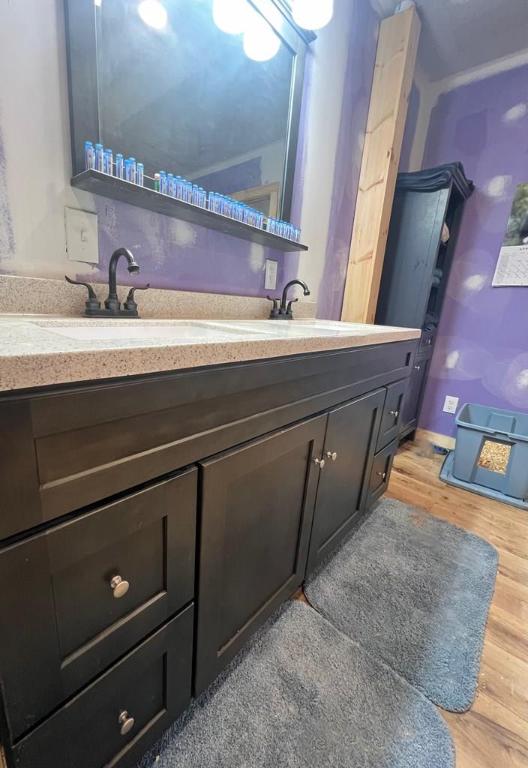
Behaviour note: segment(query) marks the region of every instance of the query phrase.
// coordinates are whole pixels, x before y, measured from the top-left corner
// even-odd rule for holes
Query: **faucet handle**
[[[279,316],[280,313],[279,308],[279,303],[280,299],[269,296],[265,297],[273,303],[272,310],[271,308],[270,315],[270,319],[273,319]]]
[[[298,302],[299,298],[294,298],[296,299],[289,300],[287,304],[286,311],[286,317],[289,319],[293,319],[292,306],[292,304]]]
[[[130,288],[123,306],[125,310],[137,311],[137,304],[134,297],[136,291],[144,291],[150,289],[150,283],[148,283],[144,286],[137,286]]]
[[[65,275],[65,280],[69,283],[73,285],[80,285],[86,288],[88,292],[88,298],[85,303],[86,311],[91,310],[100,309],[101,305],[93,288],[89,283],[81,281],[76,281]]]

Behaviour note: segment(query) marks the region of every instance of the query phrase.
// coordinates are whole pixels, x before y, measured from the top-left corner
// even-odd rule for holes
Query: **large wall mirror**
[[[206,189],[241,199],[268,215],[288,218],[290,212],[302,93],[305,49],[310,37],[293,24],[284,0],[252,0],[249,11],[270,30],[275,41],[273,56],[264,61],[257,59],[270,54],[259,47],[261,40],[257,33],[253,44],[240,34],[229,34],[219,26],[214,0],[66,0],[73,158],[74,174],[84,171],[84,140],[98,141],[113,150],[143,161],[148,178],[161,170],[183,176]]]

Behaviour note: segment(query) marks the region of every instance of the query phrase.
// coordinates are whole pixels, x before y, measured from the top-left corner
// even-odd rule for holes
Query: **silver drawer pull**
[[[336,461],[338,456],[337,452],[335,452],[327,451],[326,454],[327,458],[333,460],[331,461]]]
[[[119,575],[114,575],[110,582],[110,586],[113,591],[113,596],[116,600],[122,597],[128,592],[130,586],[129,582],[125,580]]]
[[[123,736],[127,735],[131,731],[135,724],[134,718],[130,716],[127,710],[123,710],[120,714],[118,720],[120,726],[120,734]]]
[[[389,413],[389,415],[395,418],[398,418],[399,414],[399,411],[397,410],[390,410]]]
[[[420,369],[421,371],[421,365],[414,365],[414,369],[419,371]]]
[[[387,473],[385,472],[377,471],[377,473],[376,474],[384,480],[386,479]]]
[[[325,463],[325,459],[314,458],[314,463],[320,467],[321,471],[324,467],[326,462]]]

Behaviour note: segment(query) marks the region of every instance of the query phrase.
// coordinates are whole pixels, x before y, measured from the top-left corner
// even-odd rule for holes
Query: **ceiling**
[[[419,60],[424,72],[433,80],[438,80],[472,68],[528,49],[528,0],[416,0],[423,26],[420,45]],[[398,4],[398,0],[371,0],[371,4],[383,17],[392,14]]]

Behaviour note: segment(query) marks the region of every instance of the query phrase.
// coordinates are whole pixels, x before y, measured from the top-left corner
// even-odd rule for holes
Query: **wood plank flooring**
[[[396,457],[387,495],[428,510],[431,514],[478,534],[496,547],[499,553],[499,572],[487,627],[477,697],[470,712],[460,715],[442,712],[454,738],[457,755],[457,768],[528,768],[528,512],[444,484],[438,479],[442,458],[434,455],[428,444],[406,443]]]

